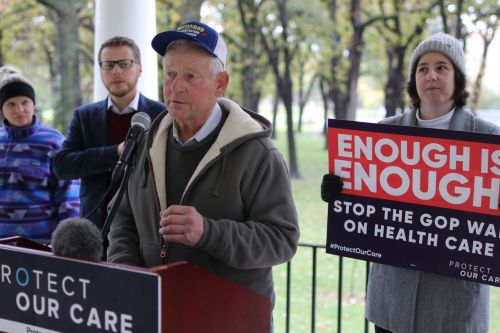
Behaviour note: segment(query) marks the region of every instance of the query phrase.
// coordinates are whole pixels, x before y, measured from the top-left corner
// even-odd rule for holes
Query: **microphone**
[[[121,176],[123,172],[125,167],[130,161],[135,153],[135,149],[137,144],[141,139],[145,131],[149,129],[151,122],[150,116],[143,112],[138,112],[133,115],[131,119],[131,127],[128,132],[125,140],[123,153],[120,158],[112,174],[112,182],[117,181]]]
[[[52,233],[51,244],[53,254],[63,256],[95,261],[99,261],[103,254],[103,244],[100,231],[95,224],[85,218],[68,218],[61,221]]]

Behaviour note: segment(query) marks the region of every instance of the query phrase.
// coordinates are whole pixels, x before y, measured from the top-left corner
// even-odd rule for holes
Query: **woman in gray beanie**
[[[489,311],[489,287],[485,285],[415,270],[374,263],[371,267],[368,284],[366,304],[366,318],[375,324],[375,333],[428,333],[432,332],[449,333],[484,333],[488,331]],[[409,81],[406,88],[413,106],[410,110],[400,115],[384,119],[379,123],[404,126],[413,126],[492,134],[500,134],[499,126],[477,118],[469,111],[464,108],[468,94],[466,90],[465,57],[463,50],[458,40],[451,36],[443,33],[437,33],[422,41],[415,49],[411,57]],[[325,175],[322,185],[322,198],[327,201],[342,189],[339,178],[334,175]]]
[[[373,264],[369,279],[366,304],[366,317],[376,325],[376,332],[413,333],[435,332],[466,333],[484,333],[488,331],[489,311],[489,286],[435,274],[380,264]],[[437,33],[426,39],[417,46],[412,55],[410,63],[410,75],[407,89],[413,108],[401,115],[384,119],[380,123],[405,126],[413,126],[492,134],[500,134],[500,129],[493,124],[477,118],[470,112],[464,108],[468,94],[466,90],[465,57],[463,50],[458,40],[451,36],[443,33]]]

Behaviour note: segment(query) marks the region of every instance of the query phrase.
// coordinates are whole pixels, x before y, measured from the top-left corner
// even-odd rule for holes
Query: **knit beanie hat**
[[[21,96],[25,96],[30,98],[35,105],[35,93],[33,88],[29,80],[24,77],[18,70],[13,67],[8,66],[0,67],[0,110],[1,110],[5,101],[12,97]]]
[[[441,53],[449,59],[455,66],[460,73],[466,76],[465,61],[465,55],[462,47],[457,39],[445,33],[436,33],[423,41],[416,47],[412,55],[410,63],[410,77],[415,72],[417,63],[419,58],[426,53],[435,52]]]

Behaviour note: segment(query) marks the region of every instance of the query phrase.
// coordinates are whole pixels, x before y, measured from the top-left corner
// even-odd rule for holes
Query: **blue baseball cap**
[[[226,64],[227,48],[225,43],[221,36],[212,28],[205,24],[195,21],[190,21],[182,24],[175,30],[161,32],[152,39],[151,45],[156,52],[162,56],[165,55],[168,45],[174,41],[184,39],[192,41],[198,44],[208,51],[212,55],[218,58],[222,63],[225,70]]]

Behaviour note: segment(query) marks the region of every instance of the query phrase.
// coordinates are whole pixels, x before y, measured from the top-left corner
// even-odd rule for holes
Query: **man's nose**
[[[114,63],[113,66],[112,71],[113,75],[115,73],[121,72],[121,68],[119,67],[118,63]]]
[[[172,80],[170,88],[172,92],[179,92],[183,90],[184,86],[184,84],[182,78],[179,76],[177,76]]]

